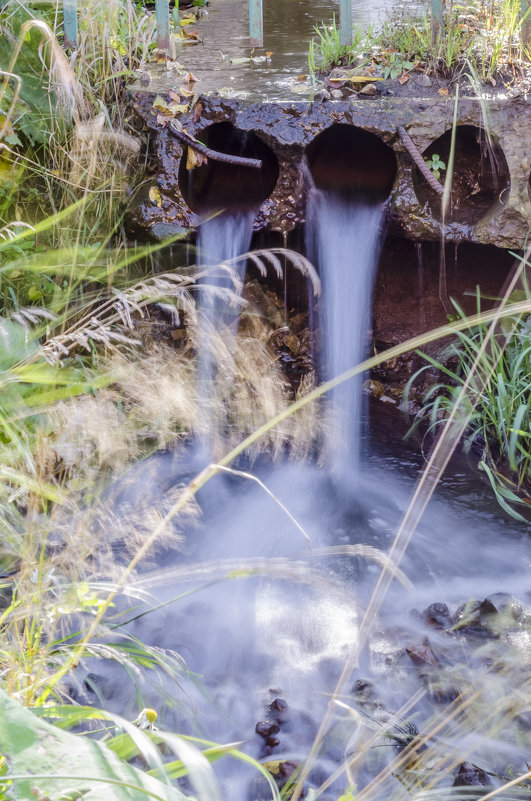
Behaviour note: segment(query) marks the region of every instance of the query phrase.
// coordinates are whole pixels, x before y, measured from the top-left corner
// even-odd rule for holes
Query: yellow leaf
[[[194,96],[194,91],[181,86],[179,89],[180,93],[186,98],[189,98]]]
[[[200,154],[192,148],[188,146],[187,155],[186,168],[189,170],[195,169],[197,167],[207,162],[207,157]]]
[[[368,83],[372,83],[376,81],[380,81],[384,80],[383,78],[371,76],[351,76],[340,80],[347,80],[352,83],[359,84]],[[334,79],[329,79],[332,80]]]
[[[149,198],[152,203],[160,208],[162,205],[162,199],[161,194],[159,190],[156,186],[152,186],[149,191]]]

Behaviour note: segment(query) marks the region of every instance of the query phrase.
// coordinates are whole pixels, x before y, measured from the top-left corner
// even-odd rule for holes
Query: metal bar
[[[263,160],[232,155],[215,151],[201,143],[197,141],[194,137],[180,129],[175,122],[170,121],[167,127],[168,131],[179,140],[199,153],[212,160],[230,164],[234,166],[241,166],[259,169],[262,167]]]
[[[64,40],[64,46],[73,49],[77,47],[78,43],[78,33],[77,10],[77,0],[63,0],[63,18]]]
[[[249,19],[250,41],[251,47],[263,47],[264,43],[263,30],[263,0],[249,0]]]
[[[155,0],[155,7],[157,31],[157,45],[160,50],[171,51],[170,30],[169,0]]]
[[[352,10],[352,0],[340,0],[340,44],[344,46],[348,46],[352,45],[352,33],[353,29]]]
[[[525,48],[529,48],[531,51],[531,0],[521,0],[521,26],[520,33],[521,41]]]
[[[442,35],[443,27],[443,8],[444,0],[432,0],[431,25],[431,32],[432,44],[435,45]]]
[[[444,192],[444,188],[429,169],[422,156],[422,155],[403,126],[398,126],[397,131],[403,143],[415,164],[416,164],[424,178],[435,192],[442,197]]]

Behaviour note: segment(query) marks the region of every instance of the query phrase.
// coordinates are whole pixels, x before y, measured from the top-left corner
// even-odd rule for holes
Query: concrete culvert
[[[260,169],[221,163],[209,158],[207,163],[187,170],[188,147],[185,147],[179,170],[179,185],[183,196],[190,209],[198,213],[216,212],[228,209],[236,209],[243,210],[257,208],[271,193],[275,187],[279,173],[276,157],[270,148],[252,132],[245,132],[234,127],[229,121],[210,125],[197,134],[196,138],[213,150],[230,155],[259,159],[263,162]]]
[[[502,149],[493,137],[488,137],[484,129],[469,125],[463,125],[456,128],[454,160],[449,207],[447,213],[447,220],[473,226],[482,219],[494,216],[507,202],[510,186],[510,176],[508,166]],[[444,183],[450,157],[452,130],[450,129],[432,143],[422,154],[425,161],[433,163],[433,170],[437,168],[436,161],[442,161],[447,169],[440,168],[440,182]],[[413,181],[417,198],[421,206],[427,204],[436,219],[442,219],[441,199],[426,182],[418,168],[414,166]]]
[[[334,124],[318,135],[308,146],[306,153],[313,180],[318,189],[332,191],[351,196],[363,196],[367,201],[376,203],[386,201],[396,178],[396,158],[394,152],[377,136],[360,128],[345,124]]]

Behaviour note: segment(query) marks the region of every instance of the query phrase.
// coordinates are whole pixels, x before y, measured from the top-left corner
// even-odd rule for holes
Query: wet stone
[[[422,618],[427,625],[433,628],[443,630],[449,628],[452,623],[450,612],[447,605],[443,603],[433,603],[421,613]]]
[[[470,762],[463,762],[460,766],[453,784],[454,787],[465,786],[490,786],[490,781],[486,773],[482,769]]]
[[[268,705],[267,711],[273,720],[280,724],[284,721],[287,715],[288,711],[288,704],[284,699],[280,698],[275,698],[269,706]]]
[[[493,613],[511,618],[516,621],[521,619],[523,612],[523,607],[519,600],[509,593],[500,592],[489,595],[482,604],[488,604],[493,611]]]
[[[256,733],[260,736],[266,739],[279,732],[280,728],[278,724],[274,721],[266,720],[268,721],[262,721],[257,723],[255,729]]]

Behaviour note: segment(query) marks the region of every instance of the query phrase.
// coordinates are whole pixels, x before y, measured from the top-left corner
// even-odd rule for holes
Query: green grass
[[[501,506],[514,517],[523,520],[531,498],[531,389],[529,378],[531,371],[531,317],[525,315],[505,318],[496,337],[491,338],[488,349],[484,347],[488,328],[484,324],[458,333],[457,339],[445,348],[437,359],[422,354],[428,362],[426,369],[435,367],[443,376],[443,380],[431,386],[425,395],[422,408],[415,421],[415,426],[427,422],[430,431],[435,432],[443,425],[454,408],[456,400],[466,381],[470,380],[461,413],[467,417],[467,429],[463,444],[466,450],[473,448],[480,451],[480,468],[486,473]],[[529,299],[529,293],[524,290],[516,290],[512,296],[513,300]],[[410,392],[420,373],[416,373],[410,380],[406,388],[406,394]],[[462,310],[454,303],[459,319],[467,320]],[[479,309],[480,297],[478,292],[477,303]]]
[[[414,68],[427,74],[454,78],[467,69],[470,63],[483,82],[510,84],[529,70],[531,54],[529,43],[522,41],[521,31],[531,12],[528,8],[523,17],[520,0],[474,0],[466,3],[453,4],[445,10],[444,26],[436,41],[432,42],[431,21],[430,15],[417,16],[405,15],[395,12],[385,21],[380,29],[366,28],[358,24],[354,27],[353,44],[350,48],[340,44],[338,27],[334,19],[331,25],[322,25],[316,29],[316,35],[310,43],[309,62],[311,72],[327,71],[334,67],[356,63],[361,67],[369,65],[380,69],[385,78],[395,78]]]

